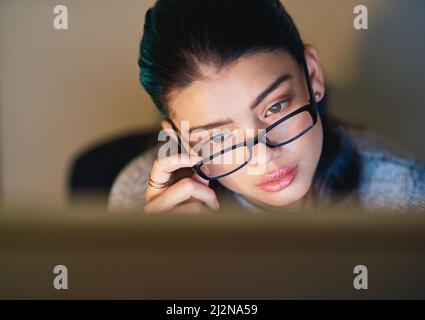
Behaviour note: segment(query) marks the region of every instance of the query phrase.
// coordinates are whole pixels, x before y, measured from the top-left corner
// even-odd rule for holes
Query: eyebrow
[[[292,75],[287,74],[285,73],[279,77],[264,90],[251,104],[249,108],[251,110],[255,109],[269,94],[276,90],[279,86],[288,81],[292,78]],[[217,127],[232,123],[233,121],[232,120],[228,118],[229,119],[214,122],[203,125],[193,127],[189,130],[189,134],[190,133],[195,130],[200,129],[208,130]]]

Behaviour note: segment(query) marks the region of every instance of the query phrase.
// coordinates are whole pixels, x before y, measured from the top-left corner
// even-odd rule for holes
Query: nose
[[[244,128],[244,139],[248,141],[256,137],[260,137],[258,143],[251,147],[251,157],[247,164],[248,169],[247,172],[248,175],[260,175],[265,173],[267,168],[267,164],[271,161],[276,158],[279,153],[279,151],[269,147],[266,144],[265,126],[262,122],[257,119],[251,119],[247,120],[240,126]]]
[[[249,168],[248,169],[248,174],[255,175],[261,175],[267,171],[267,165],[275,159],[280,153],[279,148],[271,148],[266,145],[265,141],[261,141],[254,146],[253,146],[251,151],[252,155],[250,160],[248,164]]]

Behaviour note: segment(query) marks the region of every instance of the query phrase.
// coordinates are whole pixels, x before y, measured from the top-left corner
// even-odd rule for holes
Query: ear
[[[178,142],[177,131],[176,133],[172,125],[169,121],[164,119],[161,122],[162,129],[168,132],[172,133],[172,137],[176,143]]]
[[[161,121],[161,125],[164,131],[165,130],[166,130],[171,133],[173,133],[169,135],[172,137],[176,144],[177,146],[179,139],[178,134],[179,133],[175,131],[174,128],[170,122],[164,119],[164,120]],[[190,150],[190,148],[187,142],[182,139],[179,140],[182,142],[183,146],[186,150]]]
[[[324,77],[317,51],[313,46],[309,45],[305,45],[305,51],[304,49],[305,58],[309,72],[311,83],[314,93],[318,93],[316,99],[318,102],[322,100],[325,94],[325,90]]]
[[[161,125],[164,130],[171,129],[173,129],[171,123],[168,121],[164,119],[164,120],[161,121]]]

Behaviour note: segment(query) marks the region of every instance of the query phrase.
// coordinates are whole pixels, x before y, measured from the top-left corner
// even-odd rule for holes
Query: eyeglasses
[[[251,161],[253,152],[253,147],[259,143],[262,143],[271,148],[281,147],[290,143],[301,137],[311,129],[317,122],[318,113],[317,103],[311,85],[307,65],[303,58],[303,66],[309,94],[309,103],[297,109],[290,107],[286,109],[282,117],[277,121],[266,128],[253,139],[240,141],[226,148],[224,139],[215,144],[213,148],[211,145],[204,145],[200,151],[203,158],[204,159],[191,168],[203,178],[207,180],[213,180],[222,178],[231,175],[245,166]],[[184,149],[179,137],[178,144]],[[241,138],[236,137],[236,141]]]

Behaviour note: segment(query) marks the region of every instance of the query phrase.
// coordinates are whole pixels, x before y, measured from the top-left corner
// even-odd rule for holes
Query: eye
[[[267,117],[271,116],[275,114],[281,113],[285,109],[287,102],[287,100],[286,100],[279,102],[275,104],[266,110],[265,117]]]
[[[214,136],[210,139],[211,141],[218,144],[221,143],[227,139],[232,134],[229,132],[225,132],[218,134]]]

